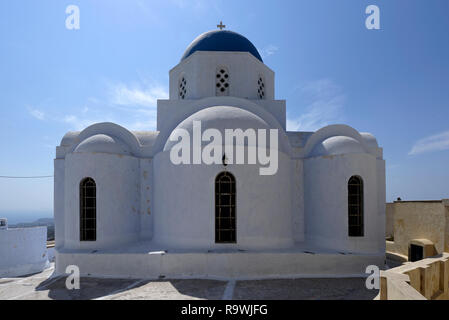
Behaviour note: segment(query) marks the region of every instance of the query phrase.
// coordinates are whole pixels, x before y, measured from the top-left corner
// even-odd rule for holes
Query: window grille
[[[96,185],[95,181],[91,178],[86,178],[81,181],[80,186],[80,241],[96,241]]]
[[[218,96],[222,96],[229,95],[229,74],[226,68],[222,67],[218,69],[216,75],[216,95]]]
[[[215,184],[215,243],[236,243],[236,184],[234,176],[228,172],[222,172],[216,177]]]
[[[258,83],[258,95],[259,99],[265,99],[265,88],[264,81],[262,76],[259,76]]]
[[[179,85],[179,89],[178,94],[180,99],[185,99],[187,91],[187,83],[185,78],[184,76],[180,78]]]
[[[352,176],[348,182],[348,235],[351,237],[364,237],[364,218],[363,187],[363,181],[360,177],[356,176]]]

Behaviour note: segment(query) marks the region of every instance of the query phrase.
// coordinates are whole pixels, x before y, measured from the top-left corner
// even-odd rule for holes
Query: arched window
[[[216,96],[225,96],[229,95],[229,86],[230,88],[229,81],[229,74],[228,70],[224,67],[219,67],[218,69],[217,67],[216,78]]]
[[[215,243],[236,243],[236,184],[234,176],[228,172],[222,172],[215,178]]]
[[[91,178],[86,178],[81,181],[80,186],[80,241],[96,241],[96,185],[95,181]]]
[[[348,182],[348,235],[351,237],[364,237],[364,220],[363,185],[363,181],[361,177],[357,176],[352,176]]]
[[[184,76],[182,76],[179,80],[178,95],[179,99],[185,99],[187,91],[187,84],[186,80]]]
[[[264,79],[262,75],[261,74],[258,78],[258,95],[259,99],[265,99],[265,88]]]

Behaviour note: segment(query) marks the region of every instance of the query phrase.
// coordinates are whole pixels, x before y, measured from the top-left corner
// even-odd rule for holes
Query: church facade
[[[251,278],[305,276],[362,275],[369,264],[383,267],[385,256],[385,162],[375,137],[341,124],[327,126],[315,132],[294,132],[286,130],[286,101],[275,99],[275,73],[266,66],[254,45],[242,35],[230,31],[216,30],[202,34],[188,46],[179,64],[170,70],[169,99],[157,102],[157,131],[133,132],[114,123],[100,123],[92,125],[80,132],[67,132],[56,150],[54,188],[54,209],[56,229],[56,271],[63,274],[68,265],[77,265],[83,275],[104,275],[122,277],[216,277]],[[195,162],[195,149],[188,156],[190,163],[175,163],[172,155],[179,155],[179,141],[183,134],[188,134],[189,139],[197,133],[198,126],[226,137],[226,130],[265,132],[268,143],[258,135],[255,141],[249,135],[242,139],[232,139],[232,150],[243,150],[248,159],[251,152],[267,156],[276,154],[276,167],[268,174],[260,174],[267,164],[235,161],[227,140],[220,141],[221,153],[217,155],[222,161],[211,163]],[[198,142],[206,148],[213,139]],[[269,137],[270,132],[276,132],[275,144]]]

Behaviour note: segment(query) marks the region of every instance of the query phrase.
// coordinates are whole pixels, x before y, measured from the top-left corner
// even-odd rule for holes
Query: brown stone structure
[[[449,252],[449,199],[429,201],[396,201],[393,203],[387,203],[386,208],[386,221],[387,255],[407,261],[412,260],[410,254],[417,248],[422,247],[422,258],[430,257],[445,252]]]

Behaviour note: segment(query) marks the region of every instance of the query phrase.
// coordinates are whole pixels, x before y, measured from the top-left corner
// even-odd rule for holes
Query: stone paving
[[[50,277],[54,271],[53,267],[41,273],[19,278],[0,278],[0,300],[46,300],[50,299],[59,300],[75,299],[130,300],[144,299],[148,300],[175,299],[183,300],[188,299],[210,299],[214,300],[225,299],[239,299],[250,300],[254,299],[283,300],[311,299],[315,300],[342,299],[371,300],[378,294],[378,290],[369,290],[365,288],[365,279],[361,278],[306,279],[284,279],[262,280],[232,281],[185,279],[183,280],[147,280],[125,279],[91,278],[80,278],[80,290],[67,290],[65,286],[66,277]]]

